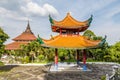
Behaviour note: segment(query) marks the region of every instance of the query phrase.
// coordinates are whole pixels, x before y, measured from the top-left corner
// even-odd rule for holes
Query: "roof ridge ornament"
[[[101,47],[105,44],[107,36],[105,34],[105,36],[98,45]]]
[[[51,24],[54,24],[53,20],[50,14],[49,15],[49,20]]]
[[[39,37],[39,33],[38,36],[37,40],[40,44],[44,44],[43,40]]]
[[[68,12],[67,14],[69,17],[70,13],[70,12]]]
[[[93,15],[91,15],[91,17],[86,21],[88,21],[88,25],[89,27],[93,19]]]
[[[23,32],[26,33],[32,33],[33,34],[31,30],[29,21],[28,19],[28,23],[25,31]]]
[[[52,38],[54,41],[54,39],[53,35],[49,35],[51,36],[51,40]]]

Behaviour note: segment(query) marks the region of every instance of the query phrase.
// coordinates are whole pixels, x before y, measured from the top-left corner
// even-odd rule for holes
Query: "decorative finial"
[[[40,38],[39,33],[38,36],[37,40],[40,44],[44,44],[43,40]]]
[[[68,12],[67,15],[70,16],[71,14],[71,12]]]
[[[71,11],[70,11],[66,14],[70,16],[72,13]]]
[[[50,14],[49,15],[49,20],[52,26],[53,23],[54,24],[53,20]]]
[[[93,19],[93,15],[91,15],[91,16],[88,20],[88,26],[90,26],[90,22],[91,23]]]
[[[52,40],[53,39],[55,38],[51,35],[50,34]]]
[[[68,12],[67,15],[70,15],[70,12]]]
[[[27,29],[30,29],[29,19],[28,22]]]
[[[28,22],[25,32],[28,33],[32,33],[33,34],[30,28],[29,19]]]
[[[106,41],[107,36],[105,34],[105,36],[101,41],[99,44],[100,47],[104,45]]]

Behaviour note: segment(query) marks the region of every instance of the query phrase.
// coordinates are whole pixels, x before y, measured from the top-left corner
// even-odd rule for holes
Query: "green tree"
[[[84,37],[85,35],[88,39],[95,40],[101,40],[103,38],[101,36],[97,36],[94,34],[95,33],[90,30],[86,30],[83,34]]]
[[[0,26],[0,57],[2,53],[4,53],[5,50],[3,49],[5,48],[4,43],[9,37]]]
[[[88,36],[86,37],[91,38],[97,35],[93,34],[95,33],[90,30],[86,30],[83,35],[84,36]]]
[[[20,55],[24,57],[24,56],[29,56],[30,62],[33,62],[34,59],[34,62],[41,62],[41,61],[53,61],[54,60],[54,50],[52,48],[45,48],[40,45],[39,42],[35,41],[30,42],[29,44],[26,45],[21,45],[21,48],[22,48],[22,53],[23,53],[23,55]],[[34,53],[34,57],[33,54],[30,53]],[[42,59],[44,57],[44,59]],[[42,55],[42,58],[41,58]],[[40,60],[41,59],[41,60]]]
[[[29,43],[27,45],[21,45],[21,48],[22,48],[22,55],[20,56],[25,57],[25,56],[29,56],[32,62],[33,61],[33,58],[35,59],[40,53],[41,51],[40,49],[41,49],[41,45],[37,41],[33,41]],[[33,53],[34,53],[34,54]],[[34,56],[33,56],[34,55]]]
[[[120,41],[118,42],[117,42],[113,45],[110,47],[108,51],[109,51],[109,54],[105,56],[108,57],[109,57],[110,60],[114,62],[119,62],[120,64]]]
[[[105,59],[104,58],[106,57],[104,57],[107,53],[108,44],[106,41],[105,44],[104,44],[100,47],[93,49],[89,49],[87,50],[88,54],[87,54],[89,58],[93,58],[91,59],[99,61],[104,61]],[[97,36],[94,34],[95,33],[90,30],[86,30],[83,35],[84,37],[85,35],[88,39],[93,40],[101,40],[104,39],[100,36]]]

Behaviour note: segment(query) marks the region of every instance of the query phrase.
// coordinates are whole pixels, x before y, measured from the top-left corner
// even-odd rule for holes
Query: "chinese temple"
[[[32,41],[36,40],[36,38],[32,31],[31,31],[29,22],[29,20],[25,31],[15,38],[12,40],[15,41],[9,44],[5,45],[5,49],[8,50],[19,50],[21,45],[25,45],[31,42]]]
[[[78,21],[71,16],[70,13],[67,13],[66,17],[63,20],[59,21],[54,20],[49,14],[49,20],[51,24],[51,28],[53,32],[55,32],[59,33],[59,35],[51,37],[51,39],[49,40],[41,39],[38,35],[38,40],[41,45],[45,47],[48,47],[55,48],[55,68],[57,71],[58,67],[58,48],[73,49],[75,49],[77,53],[77,64],[79,64],[79,57],[80,51],[82,48],[83,52],[82,50],[83,54],[83,64],[84,62],[83,69],[85,70],[87,69],[86,64],[86,51],[85,49],[91,48],[95,48],[99,46],[102,41],[100,40],[91,40],[84,36],[80,35],[80,32],[82,32],[86,30],[87,30],[90,25],[92,21],[92,14],[91,16],[88,20],[81,22],[82,21]]]

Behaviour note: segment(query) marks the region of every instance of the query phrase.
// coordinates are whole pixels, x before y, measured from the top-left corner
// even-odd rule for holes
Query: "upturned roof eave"
[[[59,46],[54,46],[43,44],[40,46],[51,48],[64,49],[76,49],[74,50],[78,49],[82,49],[80,50],[85,49],[92,49],[100,47],[98,46],[100,45],[86,47],[67,47],[61,46],[57,47]]]
[[[85,21],[81,22],[82,21],[78,21],[71,16],[69,12],[64,19],[60,21],[57,21],[53,19],[52,18],[49,14],[49,20],[51,24],[51,26],[54,26],[62,28],[62,27],[66,28],[70,28],[68,27],[72,28],[85,27],[87,26],[88,28],[92,20],[92,14],[90,18]],[[68,23],[67,26],[64,24]],[[72,22],[72,26],[71,24]],[[69,25],[69,23],[70,23],[70,24]],[[76,26],[75,27],[75,25],[76,25]]]
[[[49,40],[45,41],[47,40],[42,40],[41,38],[42,44],[41,45],[45,47],[58,48],[74,49],[84,49],[95,48],[100,45],[98,44],[102,41],[100,40],[94,40],[96,41],[92,40],[89,40],[83,36],[77,35],[72,36],[68,35],[59,35],[55,37],[53,37]]]

